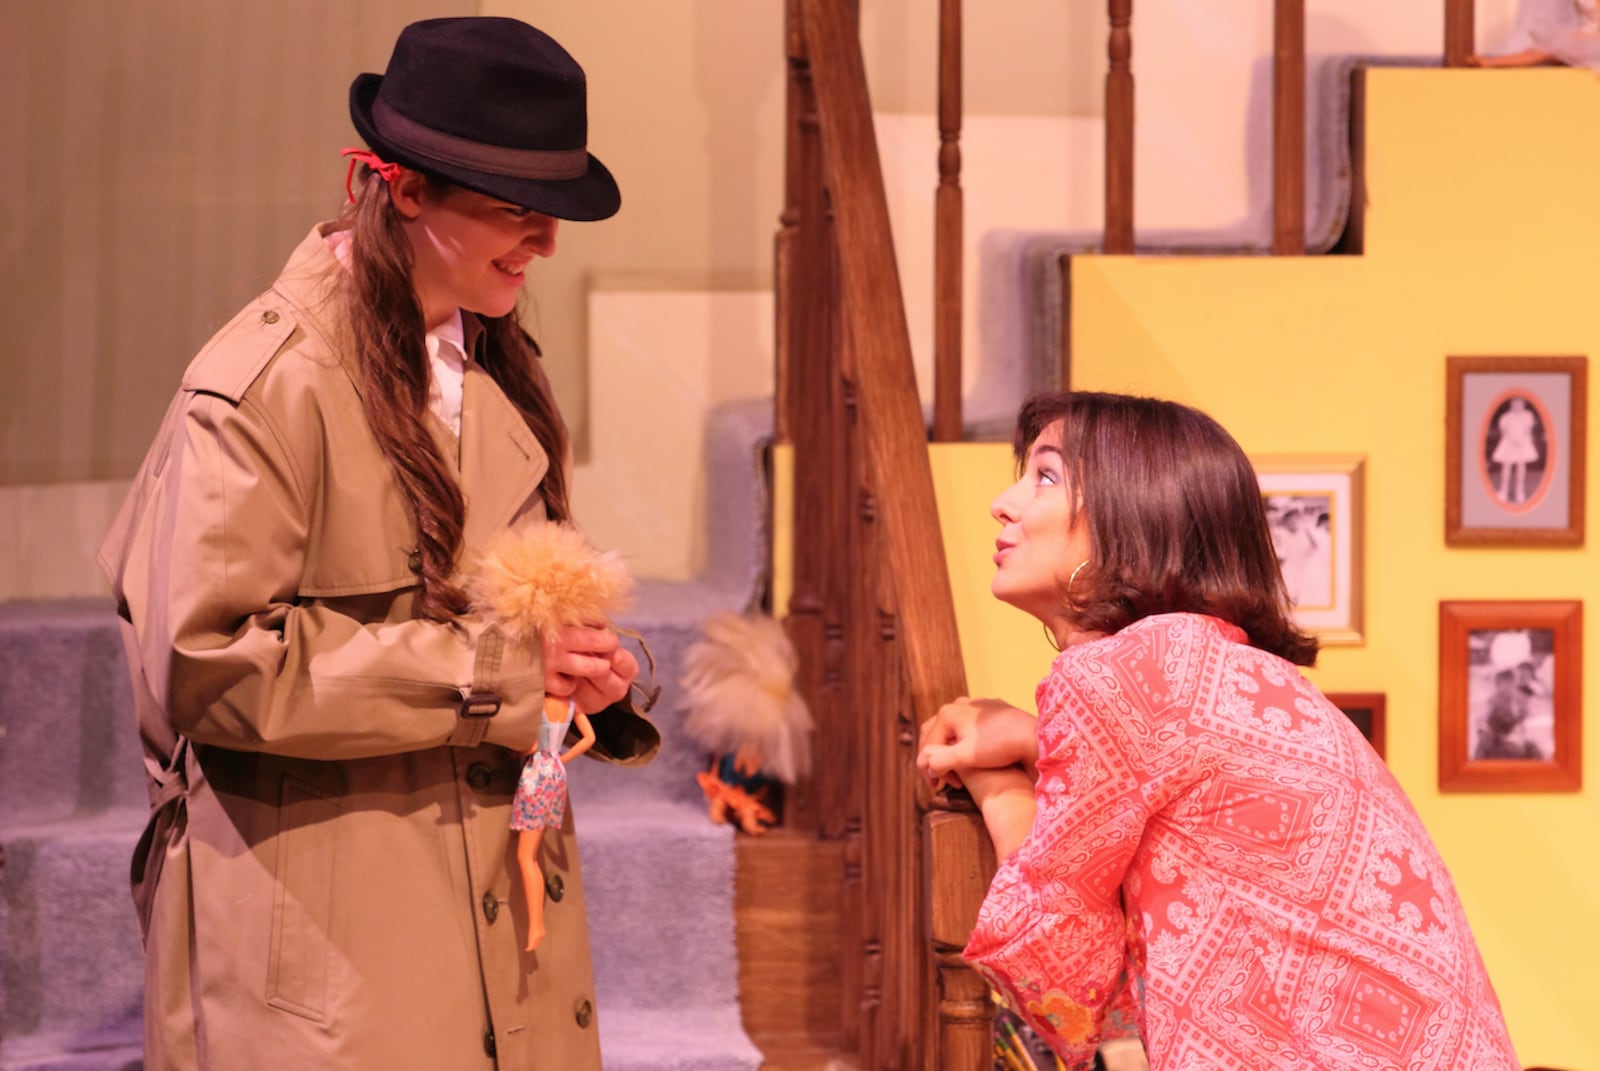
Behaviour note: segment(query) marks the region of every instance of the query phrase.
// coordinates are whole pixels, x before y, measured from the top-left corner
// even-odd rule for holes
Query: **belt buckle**
[[[484,718],[493,717],[501,707],[501,699],[497,694],[490,692],[471,692],[460,702],[457,712],[461,718]]]

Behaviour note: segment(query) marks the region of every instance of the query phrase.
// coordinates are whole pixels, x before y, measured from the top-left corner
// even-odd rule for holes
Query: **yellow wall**
[[[1441,599],[1578,598],[1600,589],[1600,531],[1591,527],[1589,547],[1572,550],[1451,550],[1443,545],[1445,356],[1472,354],[1589,354],[1600,358],[1600,223],[1595,186],[1600,160],[1600,82],[1584,71],[1374,71],[1370,85],[1368,254],[1349,258],[1077,258],[1073,263],[1074,387],[1155,394],[1195,404],[1219,418],[1251,453],[1359,453],[1367,455],[1366,644],[1326,649],[1313,677],[1325,690],[1387,692],[1388,757],[1452,870],[1524,1063],[1600,1071],[1600,794],[1600,726],[1590,725],[1584,754],[1590,788],[1563,795],[1442,795],[1437,792],[1437,604]],[[933,447],[932,458],[970,689],[1026,704],[1051,655],[1038,624],[988,597],[994,529],[986,504],[1012,478],[1009,449],[996,443]],[[1600,624],[1591,617],[1584,640],[1589,697],[1600,684]],[[779,514],[777,561],[786,566],[789,517]],[[1588,501],[1600,507],[1596,464],[1589,466]],[[788,603],[781,574],[776,606]]]
[[[1368,455],[1366,555],[1367,644],[1326,650],[1314,677],[1325,690],[1387,692],[1389,760],[1450,864],[1524,1062],[1600,1069],[1600,793],[1600,728],[1590,723],[1584,758],[1590,788],[1564,795],[1441,795],[1437,790],[1437,603],[1444,599],[1580,598],[1600,590],[1600,535],[1591,522],[1588,547],[1570,550],[1446,549],[1443,538],[1446,355],[1600,354],[1600,212],[1596,212],[1600,153],[1600,84],[1587,71],[1528,71],[1377,71],[1370,76],[1367,255],[1291,260],[1082,258],[1073,262],[1074,387],[1157,394],[1195,404],[1216,416],[1251,453],[1352,452]],[[1600,635],[1591,601],[1583,662],[1591,671],[1585,695],[1595,695]],[[1600,504],[1599,464],[1590,464],[1586,499]]]

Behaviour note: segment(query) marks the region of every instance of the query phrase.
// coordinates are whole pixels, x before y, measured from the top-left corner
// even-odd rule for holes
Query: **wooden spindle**
[[[964,203],[960,182],[961,164],[960,142],[962,118],[962,0],[941,0],[939,32],[939,178],[935,207],[934,402],[933,440],[958,442],[962,436],[962,295]]]
[[[1106,254],[1129,254],[1133,252],[1134,150],[1134,83],[1131,65],[1132,43],[1131,29],[1132,0],[1108,0],[1110,27],[1105,95],[1105,229],[1103,249]]]
[[[1445,0],[1444,63],[1446,67],[1464,67],[1475,48],[1475,0]]]
[[[1304,255],[1305,249],[1306,173],[1305,132],[1305,0],[1275,0],[1273,91],[1274,196],[1273,253],[1279,255]]]

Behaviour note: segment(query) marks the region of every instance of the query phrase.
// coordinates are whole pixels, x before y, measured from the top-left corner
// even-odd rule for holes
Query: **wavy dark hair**
[[[1238,443],[1212,418],[1193,408],[1165,400],[1096,392],[1050,392],[1031,396],[1020,409],[1013,448],[1020,467],[1040,433],[1059,422],[1066,473],[1088,523],[1092,549],[1090,563],[1062,595],[1067,621],[1080,630],[1111,634],[1149,615],[1173,612],[1207,613],[1240,627],[1254,646],[1306,667],[1315,663],[1319,643],[1296,626],[1270,535],[1256,474]]]
[[[416,611],[419,617],[444,622],[466,613],[471,602],[454,577],[462,542],[465,507],[463,496],[428,429],[425,417],[430,376],[424,316],[412,282],[412,251],[383,179],[364,166],[353,203],[345,207],[338,224],[351,232],[347,314],[359,368],[359,391],[366,418],[416,519],[420,590]],[[478,361],[522,415],[550,461],[540,489],[552,520],[569,518],[566,467],[568,435],[539,362],[539,349],[514,312],[499,318],[481,317],[486,336]],[[425,174],[432,194],[443,194],[451,184]]]

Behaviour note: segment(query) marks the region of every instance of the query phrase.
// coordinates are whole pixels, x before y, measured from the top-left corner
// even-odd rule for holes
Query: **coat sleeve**
[[[1102,670],[1081,664],[1067,670],[1060,662],[1042,688],[1036,817],[1025,842],[998,868],[965,954],[1015,1009],[1071,1066],[1089,1068],[1100,1042],[1136,1033],[1136,966],[1130,953],[1130,922],[1124,910],[1121,887],[1146,825],[1183,771],[1151,769],[1127,743],[1146,734],[1148,709],[1110,681],[1093,679]],[[1146,667],[1159,675],[1159,664]]]
[[[177,731],[199,743],[318,759],[358,758],[457,743],[489,742],[523,750],[535,740],[544,686],[538,654],[507,651],[496,675],[501,708],[492,718],[463,719],[459,708],[490,659],[480,659],[482,622],[448,625],[420,620],[370,625],[323,604],[296,599],[306,553],[308,496],[282,436],[248,396],[241,402],[196,391],[169,416],[164,456],[135,486],[146,497],[131,520],[120,561],[104,561],[135,633],[146,679]]]

